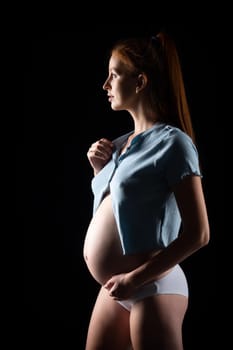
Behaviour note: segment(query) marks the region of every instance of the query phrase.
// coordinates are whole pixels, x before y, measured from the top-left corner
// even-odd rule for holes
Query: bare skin
[[[182,349],[182,336],[181,327],[184,315],[187,308],[187,298],[179,295],[159,295],[147,298],[135,305],[130,313],[119,304],[110,296],[108,290],[102,286],[96,301],[89,326],[86,346],[86,350],[103,349],[129,349],[131,340],[135,349],[154,349],[155,345],[162,349],[162,343],[164,339],[160,339],[161,332],[166,328],[166,334],[170,333],[170,337],[166,338],[166,342],[171,340],[172,345],[164,344],[164,349],[174,349],[174,344],[180,344],[176,349]],[[139,266],[151,257],[153,253],[129,255],[123,255],[118,233],[112,210],[111,196],[109,194],[102,202],[90,224],[87,233],[84,246],[84,257],[87,265],[93,277],[103,286],[112,276],[124,272],[128,272]],[[139,326],[145,322],[148,326],[145,334],[138,330],[142,327]],[[174,308],[175,321],[170,317]],[[164,276],[168,271],[167,270],[157,278]],[[145,344],[145,338],[149,339],[148,344]],[[155,338],[155,329],[158,335]]]
[[[134,304],[129,312],[116,301],[130,298],[138,287],[155,280],[165,275],[175,266],[209,242],[209,227],[201,180],[198,176],[188,176],[172,189],[173,191],[182,217],[183,233],[164,250],[132,255],[123,255],[118,233],[112,209],[111,196],[106,196],[97,210],[88,228],[83,251],[84,257],[91,274],[101,286],[92,314],[88,330],[85,350],[128,350],[130,345],[134,350],[183,350],[182,337],[182,326],[188,303],[188,297],[173,294],[155,295],[143,299]],[[112,55],[109,64],[109,75],[103,87],[107,91],[112,110],[127,110],[134,120],[134,132],[128,140],[128,146],[134,136],[146,130],[159,120],[155,112],[148,107],[145,91],[147,83],[147,76],[143,73],[137,76],[130,74],[127,68],[117,55]],[[113,147],[111,141],[104,138],[93,143],[88,151],[87,156],[96,176],[106,164],[112,155]]]
[[[123,255],[115,220],[112,208],[111,196],[107,195],[103,200],[95,215],[90,223],[86,236],[84,246],[84,258],[91,273],[97,282],[103,285],[114,275],[131,271],[140,265],[151,257],[152,253],[155,254],[155,251],[149,253],[129,255]],[[157,277],[161,277],[167,273],[166,272]]]

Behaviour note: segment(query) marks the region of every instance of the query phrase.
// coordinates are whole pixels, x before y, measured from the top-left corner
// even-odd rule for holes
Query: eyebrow
[[[111,67],[111,69],[110,67],[108,71],[110,74],[113,70],[114,71],[118,74],[121,74],[122,70],[118,69],[120,68],[115,67]]]

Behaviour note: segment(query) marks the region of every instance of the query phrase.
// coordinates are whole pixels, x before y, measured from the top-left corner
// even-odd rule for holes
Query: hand
[[[128,299],[134,292],[136,288],[136,286],[134,286],[127,273],[122,273],[124,274],[119,274],[112,277],[105,283],[104,288],[105,288],[109,291],[109,295],[115,300],[119,300]]]
[[[91,165],[94,170],[95,175],[105,166],[110,159],[111,158],[114,146],[112,142],[104,138],[103,138],[92,144],[87,153],[87,156],[89,161]]]

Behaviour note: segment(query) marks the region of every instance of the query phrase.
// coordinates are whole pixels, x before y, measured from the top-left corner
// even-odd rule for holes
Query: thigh
[[[122,307],[119,303],[110,298],[107,292],[104,288],[101,288],[92,312],[87,335],[86,350],[110,350],[128,349],[130,341],[129,322],[129,312]]]
[[[132,307],[130,317],[130,323],[131,339],[134,350],[148,350],[152,349],[169,350],[183,350],[182,337],[182,326],[188,303],[188,298],[182,295],[174,294],[158,294],[139,301]]]

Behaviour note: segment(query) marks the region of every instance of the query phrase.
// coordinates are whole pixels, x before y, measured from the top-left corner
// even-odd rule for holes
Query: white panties
[[[132,306],[138,301],[150,296],[157,294],[179,294],[188,297],[189,293],[188,288],[186,277],[181,267],[177,264],[169,273],[160,279],[153,282],[145,285],[137,290],[135,294],[130,298],[125,300],[117,301],[120,304],[130,312]]]

